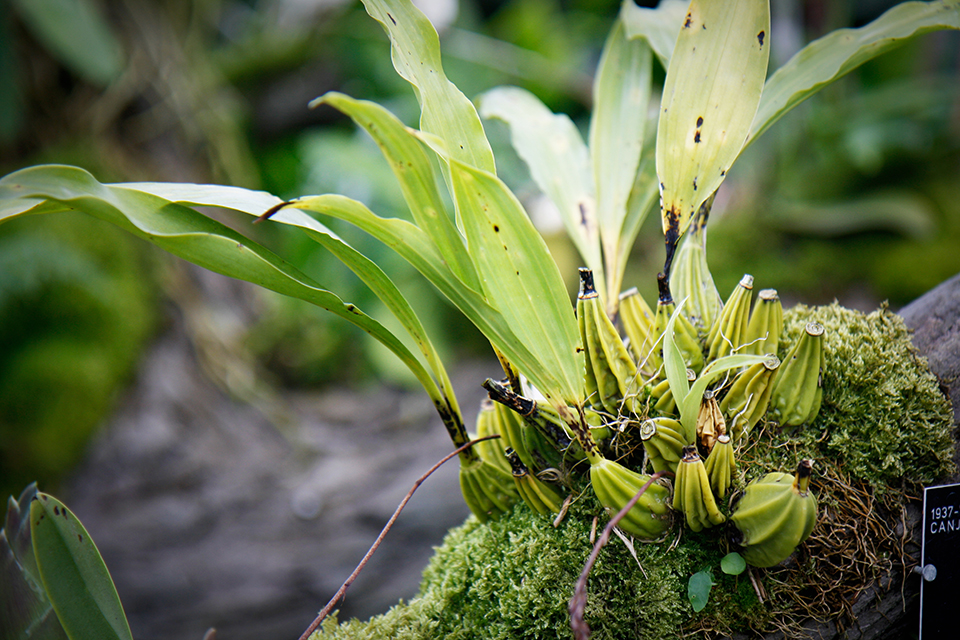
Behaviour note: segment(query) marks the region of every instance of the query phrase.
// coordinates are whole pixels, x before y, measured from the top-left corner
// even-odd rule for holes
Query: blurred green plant
[[[141,253],[142,246],[112,227],[98,222],[94,228],[77,214],[65,214],[55,219],[14,222],[0,231],[0,326],[5,327],[0,340],[0,429],[0,488],[9,492],[38,476],[53,484],[80,459],[90,435],[116,401],[116,388],[129,379],[146,341],[156,327],[157,295],[149,285],[151,268],[148,257]]]
[[[0,600],[5,614],[0,618],[0,637],[7,639],[32,638],[38,640],[132,640],[132,636],[116,590],[105,565],[90,535],[72,512],[56,498],[39,491],[31,484],[17,499],[9,498],[4,524],[0,531]]]
[[[948,184],[956,184],[956,167],[960,159],[960,144],[955,115],[960,99],[957,76],[960,35],[953,31],[910,41],[901,48],[868,61],[815,101],[810,101],[787,115],[785,123],[760,140],[756,152],[744,154],[738,176],[742,180],[724,214],[716,222],[711,240],[716,248],[711,266],[719,282],[732,284],[744,270],[774,279],[790,298],[826,302],[838,298],[865,308],[885,298],[894,306],[903,305],[959,271],[960,261],[951,248],[960,242],[960,210]],[[732,248],[748,239],[758,250],[734,258]]]

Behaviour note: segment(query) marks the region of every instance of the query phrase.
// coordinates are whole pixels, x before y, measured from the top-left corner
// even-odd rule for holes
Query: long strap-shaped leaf
[[[558,209],[568,234],[586,265],[593,271],[596,283],[602,282],[603,270],[596,210],[595,193],[588,148],[575,124],[564,114],[555,114],[535,96],[526,90],[516,87],[499,87],[482,94],[478,100],[482,117],[500,119],[510,127],[512,145],[527,165],[536,184]]]
[[[616,262],[620,271],[610,277],[622,283],[625,271],[634,243],[647,216],[657,201],[658,191],[658,183],[655,164],[655,147],[651,145],[645,145],[638,169],[636,178],[627,203],[627,212],[622,224],[621,239],[619,247],[619,256]]]
[[[601,287],[607,311],[612,316],[618,305],[624,265],[619,264],[622,255],[621,246],[624,242],[632,245],[634,238],[624,236],[623,231],[631,192],[635,184],[643,151],[652,66],[652,52],[644,39],[627,39],[622,15],[617,20],[605,43],[594,85],[594,108],[590,124],[589,143],[597,200],[597,215],[605,265],[605,278],[596,285]]]
[[[538,358],[536,369],[523,371],[549,400],[558,406],[562,403],[581,405],[584,397],[583,358],[577,324],[570,299],[556,265],[544,241],[512,192],[494,175],[451,159],[450,166],[454,197],[467,238],[468,247],[478,267],[485,297],[499,310],[523,344]]]
[[[223,225],[185,206],[135,188],[102,185],[84,170],[73,167],[50,165],[24,169],[0,179],[0,221],[28,213],[47,213],[71,209],[78,210],[116,225],[190,262],[224,275],[251,282],[280,293],[308,301],[341,317],[365,330],[399,357],[411,370],[437,405],[446,406],[435,382],[418,358],[384,326],[358,309],[355,305],[347,303],[265,248]],[[227,188],[227,196],[221,206],[238,196],[242,190]],[[210,196],[216,188],[208,185],[204,192]],[[252,194],[251,199],[256,200],[263,195]]]
[[[462,416],[451,381],[437,351],[412,307],[393,282],[376,264],[344,242],[323,225],[301,211],[290,208],[277,213],[279,220],[302,227],[310,237],[323,246],[352,270],[378,297],[407,331],[424,357],[435,378],[440,394],[436,404],[442,420],[455,445],[459,447],[469,440],[463,423]],[[461,453],[461,458],[469,461],[477,458],[475,451],[468,450]]]
[[[414,225],[404,220],[377,216],[361,203],[339,195],[325,195],[301,198],[292,202],[274,216],[279,221],[297,225],[281,216],[285,208],[295,208],[344,220],[360,228],[390,247],[428,279],[444,295],[517,367],[533,380],[537,380],[536,371],[540,368],[539,361],[514,332],[503,315],[487,301],[482,294],[467,287],[455,277],[424,232]]]
[[[446,212],[446,207],[438,189],[434,166],[418,138],[388,111],[376,103],[356,100],[340,93],[329,93],[313,101],[311,105],[328,104],[346,114],[374,138],[394,172],[417,226],[428,235],[455,275],[471,288],[479,290],[480,284],[474,265],[465,249],[464,241],[451,218]]]
[[[385,305],[411,336],[432,372],[440,394],[433,398],[453,441],[459,445],[468,441],[460,410],[448,374],[416,313],[390,278],[373,262],[358,252],[318,221],[297,209],[285,208],[273,215],[272,220],[301,228],[312,238],[332,253],[357,275]],[[117,187],[132,188],[186,205],[227,207],[259,217],[264,211],[282,203],[279,199],[269,194],[232,187],[170,183],[126,183]],[[463,456],[473,458],[472,452],[468,451]]]
[[[493,153],[484,134],[481,122],[474,106],[455,85],[446,78],[441,65],[439,38],[432,24],[409,0],[363,0],[368,13],[383,26],[392,43],[392,59],[397,72],[415,87],[421,110],[420,128],[424,131],[438,136],[444,140],[451,156],[461,162],[491,172],[495,171]]]
[[[663,228],[668,241],[674,243],[685,230],[699,207],[719,186],[744,144],[759,103],[769,56],[769,0],[693,0],[679,34],[665,80],[657,138],[657,164],[663,211]]]
[[[582,401],[582,358],[579,353],[579,337],[568,298],[555,265],[541,238],[516,200],[496,177],[493,156],[474,105],[444,76],[440,60],[439,39],[432,25],[409,0],[363,0],[368,13],[382,24],[391,40],[394,65],[399,73],[414,86],[421,105],[421,128],[425,135],[438,138],[444,150],[443,158],[449,163],[449,178],[460,224],[464,227],[469,249],[483,283],[483,294],[521,336],[537,336],[525,346],[535,357],[528,367],[515,363],[555,403]],[[501,278],[503,262],[487,264],[497,269],[486,273],[476,252],[486,243],[484,234],[495,226],[522,244],[510,247],[511,251],[522,252],[526,264],[521,277],[535,280],[519,284],[520,276],[511,271],[512,282]],[[494,345],[510,358],[510,351],[494,341]],[[566,303],[567,313],[557,313],[558,305]],[[531,327],[515,324],[516,319],[533,323]],[[491,291],[487,285],[498,280],[496,291]],[[536,332],[548,327],[552,333]],[[548,338],[557,342],[546,345]],[[522,290],[525,297],[515,297]]]
[[[874,21],[860,28],[837,30],[807,45],[774,73],[766,83],[760,103],[750,131],[749,144],[787,112],[798,104],[867,61],[904,43],[906,39],[936,30],[949,29],[960,29],[960,0],[942,0],[935,2],[905,2],[890,9]]]

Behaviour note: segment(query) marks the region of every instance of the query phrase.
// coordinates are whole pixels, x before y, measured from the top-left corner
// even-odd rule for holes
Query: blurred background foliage
[[[410,125],[419,113],[413,94],[392,68],[387,40],[358,3],[344,0],[9,0],[0,5],[0,170],[5,173],[34,163],[57,162],[83,166],[102,180],[215,182],[265,189],[283,197],[334,191],[362,200],[380,215],[406,217],[398,189],[375,144],[330,109],[308,110],[306,102],[330,89],[382,103]],[[868,64],[791,113],[743,155],[717,199],[710,237],[711,269],[724,296],[747,271],[764,287],[777,287],[785,299],[871,308],[884,299],[899,307],[960,269],[960,33],[931,34]],[[112,228],[65,214],[48,220],[22,220],[0,226],[0,489],[12,494],[36,479],[49,491],[78,458],[89,436],[115,406],[146,348],[172,317],[204,302],[185,290],[176,262]],[[424,0],[420,4],[441,30],[446,72],[469,97],[499,84],[522,85],[585,128],[589,117],[592,73],[619,3],[614,0]],[[254,319],[237,334],[211,322],[192,329],[236,351],[270,386],[311,387],[328,383],[406,383],[402,367],[363,334],[303,303],[260,291],[253,293]],[[865,24],[895,3],[876,0],[773,0],[773,69],[810,40],[837,28]],[[335,223],[330,226],[387,270],[413,301],[450,362],[483,351],[483,342],[421,279],[373,241]],[[377,302],[344,267],[302,236],[216,214],[266,244],[340,295],[388,323]],[[488,124],[502,176],[534,213],[574,290],[578,259],[511,148],[504,126]],[[636,285],[652,302],[663,250],[659,221],[651,215],[635,248],[626,286]]]

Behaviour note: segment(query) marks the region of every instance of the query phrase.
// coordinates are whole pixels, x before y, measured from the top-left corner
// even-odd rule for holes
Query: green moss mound
[[[766,422],[752,432],[739,454],[738,487],[772,469],[792,471],[800,459],[813,456],[818,462],[813,486],[820,504],[820,518],[811,538],[782,566],[731,577],[720,572],[720,557],[734,549],[727,527],[721,526],[696,534],[675,525],[667,541],[634,544],[636,558],[624,541],[613,538],[603,550],[589,580],[589,596],[585,617],[594,638],[664,640],[686,635],[713,637],[738,631],[763,632],[781,628],[791,637],[803,637],[799,625],[807,618],[837,619],[868,584],[901,564],[902,541],[876,532],[894,528],[886,523],[899,520],[905,492],[952,472],[953,428],[949,404],[922,360],[915,354],[902,321],[884,308],[867,315],[834,305],[817,308],[798,306],[785,314],[785,355],[808,321],[815,320],[826,326],[823,406],[813,425],[786,429]],[[606,517],[587,487],[558,528],[520,504],[499,520],[483,525],[473,518],[450,532],[425,571],[419,595],[366,622],[327,620],[315,638],[360,639],[389,638],[572,638],[567,607],[578,576],[592,548],[590,537],[596,516],[603,527]],[[701,569],[711,571],[715,583],[706,609],[695,614],[687,599],[687,580]],[[853,570],[848,561],[851,543],[865,563]],[[732,501],[720,506],[729,516]],[[837,522],[847,523],[839,536]]]
[[[462,526],[451,531],[427,567],[419,595],[408,604],[401,604],[365,623],[354,620],[336,627],[332,622],[325,625],[322,638],[378,639],[383,638],[482,638],[498,639],[567,637],[571,635],[566,606],[583,563],[591,551],[590,534],[592,515],[601,512],[595,501],[584,499],[568,515],[567,520],[555,529],[548,520],[521,506],[497,521],[482,525],[473,516]],[[643,572],[622,543],[613,539],[591,575],[586,618],[594,629],[593,638],[674,637],[686,614],[680,594],[684,589],[681,576],[674,568],[654,561],[667,545],[636,545]],[[496,563],[481,559],[497,558]]]
[[[826,368],[823,375],[824,396],[820,412],[812,425],[781,431],[768,425],[759,441],[768,440],[780,446],[779,452],[766,452],[758,462],[790,467],[801,457],[812,457],[822,463],[840,467],[848,477],[866,482],[881,493],[889,489],[912,489],[932,482],[953,472],[953,424],[949,400],[939,391],[938,381],[910,343],[909,332],[899,317],[884,307],[866,315],[834,304],[815,308],[798,305],[785,314],[785,346],[780,354],[783,358],[800,335],[808,321],[814,320],[824,325]]]

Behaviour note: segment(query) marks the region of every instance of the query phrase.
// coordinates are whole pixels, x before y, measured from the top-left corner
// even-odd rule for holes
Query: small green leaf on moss
[[[712,577],[709,571],[701,571],[691,576],[688,585],[688,598],[695,612],[701,612],[706,606],[709,598],[709,594],[713,585]]]
[[[744,572],[746,568],[746,563],[742,556],[736,552],[732,552],[721,558],[721,570],[728,575],[738,575]]]

